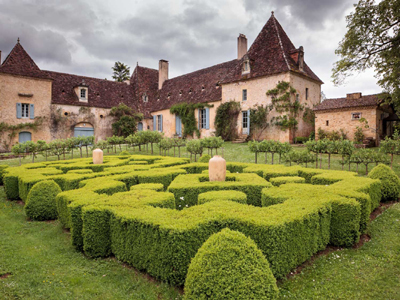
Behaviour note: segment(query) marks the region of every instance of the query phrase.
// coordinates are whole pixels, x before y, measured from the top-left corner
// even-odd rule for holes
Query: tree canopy
[[[117,63],[116,61],[114,67],[112,67],[113,72],[113,76],[112,77],[115,81],[120,82],[131,79],[130,78],[130,67],[118,61]]]
[[[373,0],[360,0],[355,7],[355,11],[347,17],[347,32],[344,37],[335,53],[342,58],[334,64],[332,79],[335,84],[340,84],[354,72],[361,72],[368,68],[374,68],[375,70],[378,83],[383,89],[387,93],[383,96],[388,103],[393,103],[398,111],[400,110],[400,0],[383,0],[378,3]]]

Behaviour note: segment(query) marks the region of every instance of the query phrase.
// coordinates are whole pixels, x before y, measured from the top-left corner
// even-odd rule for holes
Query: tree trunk
[[[34,163],[34,153],[32,153],[32,163]]]
[[[20,167],[22,163],[21,159],[21,155],[19,155],[19,163]]]
[[[257,152],[255,152],[255,164],[257,164]]]
[[[80,156],[82,159],[82,147],[80,147]]]
[[[88,146],[86,146],[86,150],[87,156],[88,158]]]
[[[322,169],[322,153],[321,151],[320,158],[320,169]]]
[[[267,152],[265,152],[265,164],[267,164]]]
[[[272,156],[271,163],[273,166],[274,162],[274,152],[272,152],[271,154]]]
[[[358,167],[359,169],[359,163],[356,163],[356,172],[358,173],[359,172]]]
[[[342,171],[344,168],[344,155],[342,155]]]
[[[174,158],[175,156],[176,147],[174,145]]]
[[[197,154],[195,154],[195,162],[197,162]]]
[[[153,156],[153,143],[151,143],[151,153]]]
[[[318,169],[318,151],[316,154],[316,169]]]
[[[71,148],[71,159],[73,159],[73,148]]]
[[[328,153],[328,169],[330,169],[330,165],[331,153]]]
[[[63,151],[63,160],[65,160],[65,151]]]
[[[366,164],[366,176],[368,176],[368,164]]]

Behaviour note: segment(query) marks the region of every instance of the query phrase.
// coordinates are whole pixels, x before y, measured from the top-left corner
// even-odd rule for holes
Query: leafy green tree
[[[48,155],[49,150],[50,150],[49,146],[46,142],[42,140],[38,140],[37,143],[38,148],[38,152],[43,156],[44,156],[46,161],[47,161]]]
[[[59,158],[57,159],[60,160],[60,156],[63,155],[65,160],[65,155],[67,148],[67,144],[66,146],[65,140],[59,139],[55,139],[57,140],[53,140],[49,145],[50,149],[50,151]]]
[[[393,135],[391,139],[387,136],[386,135],[385,139],[380,142],[380,151],[381,151],[386,154],[390,154],[391,158],[391,162],[390,164],[392,169],[394,155],[398,155],[400,152],[400,136],[398,131],[396,130]]]
[[[191,154],[191,158],[194,153],[196,163],[197,161],[197,155],[201,155],[203,152],[203,145],[201,140],[198,139],[194,140],[195,139],[191,140],[186,143],[186,147],[187,151]]]
[[[13,145],[12,150],[11,148],[11,152],[15,155],[19,157],[19,165],[21,165],[21,157],[24,152],[25,154],[25,148],[24,144],[16,143],[18,144]]]
[[[24,144],[26,152],[31,154],[32,156],[32,163],[34,163],[34,160],[37,155],[38,151],[38,147],[37,144],[32,141],[26,141]]]
[[[342,84],[346,78],[355,72],[361,72],[369,68],[374,68],[378,79],[378,83],[384,90],[388,92],[388,95],[382,95],[387,101],[395,104],[397,110],[399,110],[400,102],[400,0],[385,0],[381,1],[367,0],[360,0],[355,7],[355,11],[350,14],[347,18],[347,32],[337,48],[336,53],[342,58],[334,65],[332,78],[335,84]]]
[[[255,105],[253,109],[250,110],[250,125],[251,133],[253,133],[256,140],[260,139],[264,131],[268,128],[269,124],[267,120],[269,112],[271,110],[269,106],[265,105]]]
[[[119,82],[123,82],[130,79],[130,67],[118,61],[119,62],[115,62],[114,67],[112,67],[113,73],[112,77],[115,81]]]
[[[110,115],[114,117],[116,121],[112,125],[113,135],[126,137],[130,135],[135,133],[137,129],[137,123],[143,119],[143,114],[139,113],[135,113],[133,109],[125,104],[121,103],[119,105],[111,108]]]
[[[257,165],[257,160],[258,154],[260,151],[259,146],[260,148],[260,142],[256,141],[252,140],[254,141],[250,141],[249,140],[248,145],[250,152],[255,153],[255,162]]]

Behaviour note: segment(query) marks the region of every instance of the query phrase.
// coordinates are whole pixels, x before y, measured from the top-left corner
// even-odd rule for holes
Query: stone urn
[[[225,159],[218,155],[216,155],[211,159],[209,161],[209,181],[225,181],[226,175],[226,163]]]
[[[103,164],[103,151],[100,149],[94,149],[92,155],[93,153],[93,164]]]

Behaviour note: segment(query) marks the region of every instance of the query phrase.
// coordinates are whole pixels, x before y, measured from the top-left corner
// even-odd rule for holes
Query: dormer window
[[[189,89],[189,94],[193,93],[192,92],[192,88]]]
[[[84,100],[86,100],[86,89],[82,88],[80,91],[80,98]]]
[[[78,97],[80,102],[87,102],[88,100],[88,85],[86,85],[84,80],[82,80],[82,82],[78,85],[75,88],[75,93],[76,93]]]
[[[247,55],[245,55],[243,62],[242,70],[242,74],[246,74],[250,73],[250,61]]]
[[[79,101],[86,101],[84,102],[88,101],[88,88],[86,87],[80,87],[79,90]]]
[[[148,102],[148,96],[146,93],[142,95],[142,98],[143,102]]]

